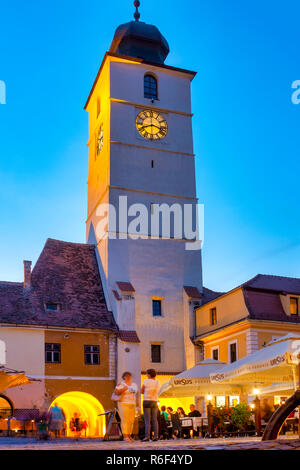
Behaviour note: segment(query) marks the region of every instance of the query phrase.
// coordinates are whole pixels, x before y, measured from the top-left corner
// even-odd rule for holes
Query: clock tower
[[[136,376],[150,368],[155,368],[161,382],[195,364],[197,351],[192,339],[195,334],[193,309],[201,301],[202,289],[201,251],[189,246],[186,227],[187,214],[196,214],[195,156],[193,150],[192,121],[190,88],[195,72],[166,65],[165,60],[169,52],[168,43],[156,27],[139,20],[139,1],[135,1],[135,20],[118,27],[109,50],[105,55],[85,107],[89,114],[89,153],[87,241],[96,245],[99,266],[108,306],[112,310],[120,330],[118,341],[118,378],[124,370],[131,370]]]

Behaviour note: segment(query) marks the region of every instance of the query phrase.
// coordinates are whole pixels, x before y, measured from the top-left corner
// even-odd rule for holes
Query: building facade
[[[118,330],[112,314],[107,308],[98,269],[94,247],[88,245],[63,242],[49,239],[46,244],[32,272],[30,262],[24,262],[24,283],[0,283],[0,339],[5,345],[5,366],[11,369],[25,371],[27,375],[34,380],[33,384],[12,388],[3,392],[15,409],[14,416],[24,419],[36,410],[45,411],[56,401],[64,410],[67,424],[66,433],[70,433],[68,425],[74,413],[80,413],[81,419],[88,422],[87,436],[103,436],[105,429],[104,418],[97,416],[105,410],[112,408],[111,395],[115,386],[116,372],[116,345]]]
[[[164,64],[169,51],[168,43],[156,27],[139,21],[132,21],[117,28],[109,51],[105,55],[85,107],[89,115],[89,165],[88,190],[87,242],[96,245],[100,271],[107,303],[121,329],[138,338],[140,343],[136,342],[134,347],[127,345],[125,340],[118,339],[118,378],[124,369],[131,369],[139,383],[141,374],[151,367],[156,367],[161,382],[195,363],[196,348],[190,338],[193,328],[193,302],[198,302],[202,289],[201,250],[188,250],[182,221],[175,227],[176,209],[182,214],[188,204],[195,222],[197,205],[195,177],[195,157],[193,149],[191,100],[191,83],[196,73]],[[169,232],[164,225],[165,219],[170,225]],[[153,229],[155,215],[159,221]]]
[[[300,279],[260,274],[227,293],[214,293],[210,290],[210,296],[203,301],[202,305],[195,310],[195,322],[196,326],[195,337],[195,343],[203,348],[204,357],[223,361],[227,363],[232,363],[262,348],[269,342],[284,336],[288,333],[300,333],[300,317],[299,313],[300,291]]]

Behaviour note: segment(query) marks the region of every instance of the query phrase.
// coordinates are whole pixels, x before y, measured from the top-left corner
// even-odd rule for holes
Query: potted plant
[[[251,409],[250,408],[247,403],[241,403],[232,408],[231,413],[231,421],[233,425],[237,427],[240,431],[245,429],[247,425],[248,424],[249,424],[252,413]]]

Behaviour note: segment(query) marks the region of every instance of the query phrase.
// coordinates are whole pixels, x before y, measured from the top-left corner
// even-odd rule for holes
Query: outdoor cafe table
[[[203,417],[183,417],[185,418],[180,418],[182,427],[183,429],[187,429],[197,431],[199,427],[202,433],[203,432],[204,426],[208,427],[208,419]]]
[[[180,418],[182,429],[188,430],[189,431],[193,430],[196,431],[200,430],[203,436],[205,432],[204,430],[208,428],[208,419],[204,417],[190,417],[186,416],[188,417]],[[170,430],[173,426],[171,421],[169,421],[168,426]]]

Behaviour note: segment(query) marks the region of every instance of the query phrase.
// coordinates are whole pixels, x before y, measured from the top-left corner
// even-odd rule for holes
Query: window
[[[217,360],[219,360],[219,347],[214,347],[216,348],[212,348],[212,359]]]
[[[217,313],[216,308],[212,308],[211,310],[210,308],[210,322],[212,326],[217,324]]]
[[[152,75],[150,74],[146,74],[144,77],[144,97],[146,98],[153,99],[157,99],[157,82],[156,78]]]
[[[151,346],[151,359],[152,363],[161,363],[161,345],[153,344]]]
[[[237,342],[234,342],[229,344],[229,355],[230,363],[237,361]]]
[[[298,298],[294,297],[290,297],[290,314],[298,316]]]
[[[219,407],[225,407],[226,405],[226,397],[224,396],[216,396],[216,406]]]
[[[99,345],[85,345],[84,348],[84,350],[85,364],[90,365],[97,364],[95,365],[100,364],[100,350]]]
[[[240,402],[240,397],[238,396],[229,396],[229,405],[230,407],[234,407],[238,405]]]
[[[46,343],[45,346],[45,362],[48,363],[60,363],[61,361],[61,345],[58,343]]]
[[[55,303],[46,303],[46,310],[49,311],[55,311],[59,310],[59,304]]]
[[[101,102],[99,97],[97,100],[97,104],[96,117],[98,118],[99,115],[101,110]]]
[[[161,301],[162,300],[152,300],[152,313],[154,317],[161,316],[162,316]]]

